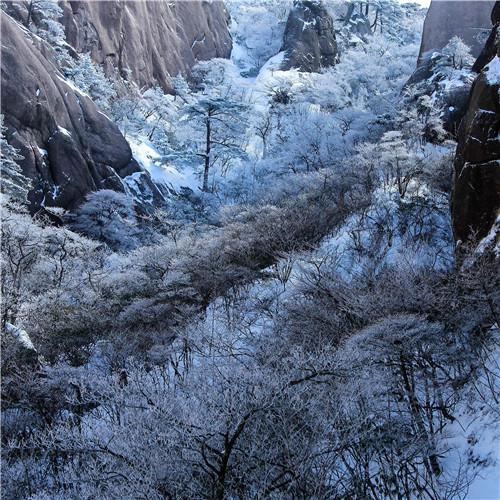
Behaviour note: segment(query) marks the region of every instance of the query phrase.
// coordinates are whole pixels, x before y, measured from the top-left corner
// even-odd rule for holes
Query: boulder
[[[114,123],[101,113],[90,98],[65,81],[52,59],[50,47],[6,14],[1,12],[2,43],[1,54],[1,88],[2,108],[8,141],[19,149],[24,159],[21,163],[24,174],[34,180],[34,190],[29,194],[33,208],[46,205],[74,208],[88,192],[98,189],[109,189],[124,190],[120,178],[140,170],[132,155],[129,145]]]
[[[322,1],[314,0],[295,0],[287,20],[284,37],[284,41],[281,49],[285,54],[281,69],[286,70],[293,68],[306,72],[317,72],[322,68],[333,66],[338,61],[338,53],[333,20]]]
[[[452,205],[452,214],[455,237],[459,241],[465,242],[471,238],[481,239],[486,237],[495,223],[500,209],[500,49],[500,35],[498,31],[500,23],[500,5],[498,1],[492,14],[495,25],[493,29],[494,36],[489,38],[481,59],[475,66],[480,73],[474,82],[470,94],[466,113],[459,128],[457,149],[454,164],[454,179]]]

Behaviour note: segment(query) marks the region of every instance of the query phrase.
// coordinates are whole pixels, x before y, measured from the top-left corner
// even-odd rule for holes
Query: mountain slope
[[[128,144],[116,125],[100,111],[91,98],[64,79],[52,48],[25,27],[30,2],[6,2],[5,9],[13,18],[2,11],[2,112],[5,116],[8,142],[18,149],[24,158],[21,162],[23,173],[34,182],[30,198],[33,208],[53,205],[71,209],[77,207],[87,193],[100,189],[127,190],[121,179],[131,174],[141,172]],[[63,10],[62,20],[69,44],[58,42],[57,47],[64,46],[75,59],[77,54],[90,52],[94,61],[101,64],[119,92],[128,80],[141,88],[161,85],[165,91],[170,91],[170,76],[188,73],[198,60],[230,56],[232,43],[228,28],[228,15],[222,2],[138,2],[128,1],[87,2],[68,1],[59,3]],[[147,186],[146,192],[153,194],[153,199],[162,199],[148,173],[133,177]],[[31,19],[32,31],[37,32],[38,19],[34,12]]]

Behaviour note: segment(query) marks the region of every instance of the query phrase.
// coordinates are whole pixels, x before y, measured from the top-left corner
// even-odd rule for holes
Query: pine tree
[[[78,88],[89,95],[99,107],[106,110],[109,108],[112,100],[116,95],[112,82],[106,76],[100,67],[93,63],[89,53],[81,55],[73,67],[66,71],[67,76],[71,79]]]
[[[195,128],[194,132],[198,137],[199,151],[195,154],[203,159],[203,180],[202,191],[209,191],[208,181],[210,172],[217,163],[223,175],[232,160],[245,156],[243,145],[247,124],[246,117],[249,107],[227,82],[226,67],[226,61],[214,60],[198,65],[194,73],[203,83],[199,91],[192,94],[184,109],[187,119]]]
[[[27,200],[27,195],[31,187],[31,181],[22,174],[21,168],[18,162],[25,158],[19,154],[18,150],[7,142],[5,135],[7,129],[3,124],[4,115],[0,115],[0,124],[1,128],[0,141],[0,182],[1,192],[19,201],[24,202]]]
[[[196,121],[203,126],[204,138],[202,151],[196,154],[203,158],[204,166],[202,191],[209,191],[208,183],[209,173],[216,162],[225,163],[227,155],[235,157],[243,153],[242,146],[238,139],[244,130],[242,117],[247,107],[240,103],[220,97],[212,97],[202,96],[196,102],[188,108],[188,115],[191,121]]]

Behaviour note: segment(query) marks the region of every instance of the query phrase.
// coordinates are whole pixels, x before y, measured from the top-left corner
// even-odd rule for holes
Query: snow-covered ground
[[[181,188],[186,187],[196,191],[199,189],[200,183],[198,177],[194,171],[188,169],[181,171],[174,165],[168,162],[163,161],[160,154],[149,141],[144,139],[132,138],[128,137],[128,141],[134,157],[142,168],[148,172],[155,183],[162,185],[175,191],[179,191]]]

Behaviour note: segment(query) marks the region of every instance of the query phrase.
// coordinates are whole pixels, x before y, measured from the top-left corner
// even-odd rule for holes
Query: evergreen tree
[[[202,95],[197,101],[188,108],[189,120],[198,122],[202,127],[205,134],[201,150],[197,155],[203,158],[203,191],[209,191],[208,181],[211,168],[218,162],[223,165],[228,161],[228,157],[234,157],[243,154],[242,146],[238,139],[244,130],[241,116],[245,110],[245,106],[240,103],[220,97],[208,97]]]
[[[21,168],[18,162],[25,158],[19,154],[18,150],[7,142],[5,135],[7,129],[3,124],[4,115],[0,115],[0,124],[1,128],[0,141],[0,180],[1,192],[19,201],[25,202],[30,188],[30,180],[23,175]]]
[[[105,110],[109,108],[112,100],[117,95],[111,82],[106,76],[100,67],[93,63],[89,53],[81,55],[76,63],[66,71],[67,75],[79,89],[88,94],[98,106]]]
[[[203,178],[202,191],[209,191],[209,174],[213,167],[218,165],[223,176],[226,172],[232,160],[244,157],[244,136],[246,131],[248,106],[227,82],[225,62],[215,60],[200,64],[195,71],[195,76],[203,81],[200,91],[191,95],[191,102],[187,103],[185,107],[186,118],[194,128],[198,150],[196,156],[203,158]]]

